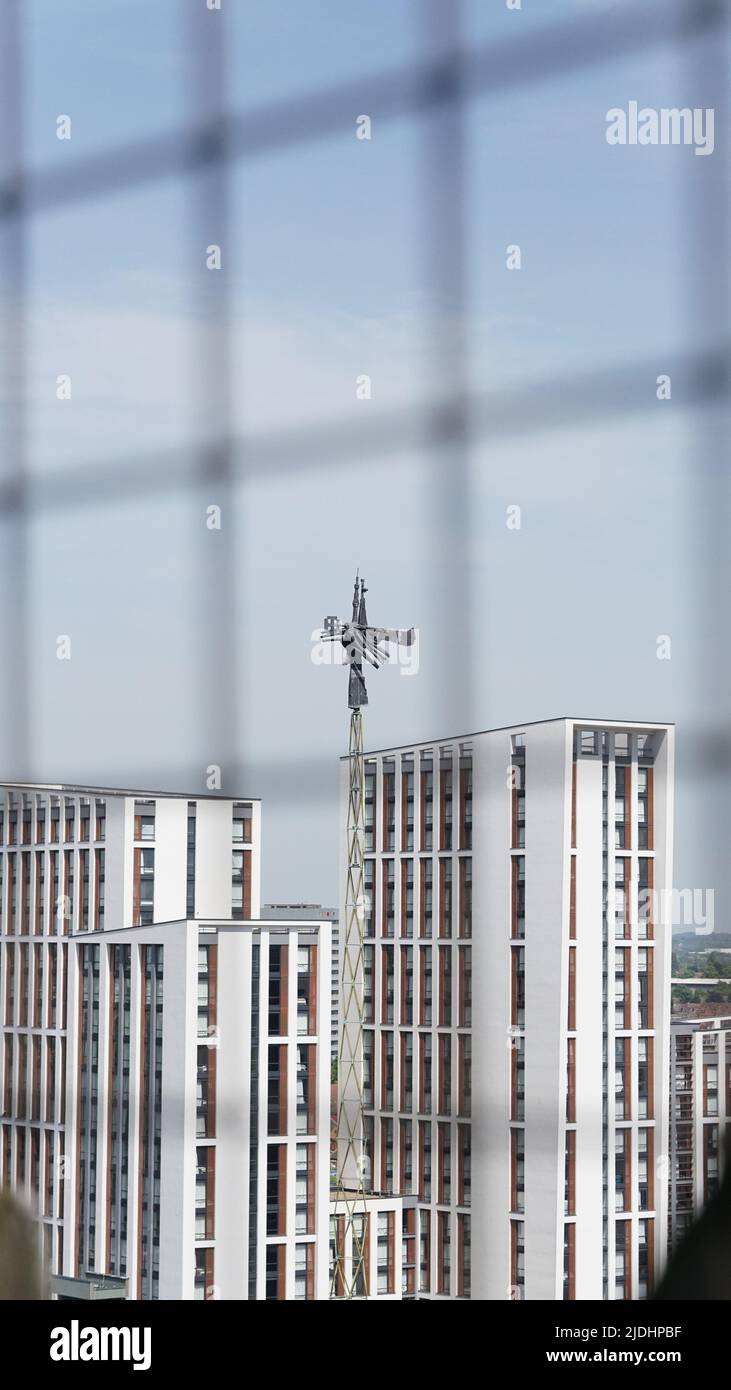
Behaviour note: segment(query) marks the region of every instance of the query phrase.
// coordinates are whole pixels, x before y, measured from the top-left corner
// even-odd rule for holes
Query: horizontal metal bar
[[[231,455],[227,480],[234,484],[292,474],[306,467],[310,471],[362,466],[365,458],[450,445],[457,438],[474,444],[497,438],[518,438],[659,409],[655,389],[658,363],[648,359],[577,376],[540,379],[523,387],[420,404],[359,417],[358,423],[344,418],[270,434],[251,435],[212,442],[210,446],[116,459],[45,473],[11,477],[0,483],[0,517],[23,513],[29,518],[36,514],[134,499],[147,499],[185,489],[215,486],[222,476],[218,459]],[[715,403],[731,396],[731,342],[708,352],[676,358],[663,357],[662,371],[672,376],[675,409]],[[425,458],[425,470],[433,463]]]
[[[634,3],[531,30],[529,38],[522,27],[519,37],[473,46],[419,66],[408,66],[357,78],[327,89],[161,135],[35,172],[23,169],[0,185],[0,220],[39,213],[94,197],[109,196],[177,175],[190,175],[218,161],[247,159],[335,134],[351,127],[361,99],[383,122],[409,113],[422,114],[447,102],[493,96],[526,83],[535,83],[657,45],[683,42],[701,32],[723,26],[728,15],[724,0],[647,0],[641,5]]]

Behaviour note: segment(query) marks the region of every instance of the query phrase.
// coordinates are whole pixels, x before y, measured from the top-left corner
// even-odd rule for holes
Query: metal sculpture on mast
[[[321,638],[342,644],[349,669],[348,703],[350,710],[347,825],[347,872],[344,931],[341,941],[340,1003],[341,1015],[338,1078],[339,1101],[337,1133],[337,1204],[342,1206],[345,1222],[341,1240],[336,1236],[330,1297],[358,1298],[367,1296],[367,1175],[365,1171],[363,1109],[364,940],[365,902],[364,873],[365,832],[363,734],[362,709],[368,702],[363,666],[365,660],[377,669],[388,657],[391,644],[413,646],[415,629],[380,629],[368,626],[366,610],[366,585],[356,574],[350,623],[327,616]]]

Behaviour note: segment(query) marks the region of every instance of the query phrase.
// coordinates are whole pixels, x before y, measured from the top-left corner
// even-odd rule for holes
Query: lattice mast
[[[343,1239],[336,1238],[330,1297],[358,1298],[367,1296],[366,1260],[367,1242],[367,1195],[371,1176],[365,1172],[363,1106],[364,997],[364,933],[365,911],[364,865],[365,841],[363,733],[362,708],[368,701],[363,670],[364,659],[377,668],[387,659],[391,643],[412,646],[415,630],[378,629],[367,626],[365,582],[356,575],[350,623],[326,617],[322,638],[342,643],[349,668],[348,702],[350,710],[347,822],[347,871],[344,930],[341,939],[341,967],[340,990],[341,1014],[338,1077],[339,1102],[337,1130],[337,1209],[344,1218]]]

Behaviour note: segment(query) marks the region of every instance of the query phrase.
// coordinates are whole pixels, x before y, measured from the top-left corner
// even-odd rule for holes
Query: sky
[[[686,358],[724,346],[728,322],[726,111],[718,105],[719,38],[673,40],[669,0],[653,43],[591,65],[541,72],[580,40],[592,16],[609,12],[620,29],[637,7],[576,0],[525,0],[519,12],[496,0],[445,7],[433,1],[224,0],[219,14],[199,0],[23,0],[22,11],[23,159],[32,187],[71,187],[84,194],[35,208],[24,239],[28,289],[22,305],[3,266],[10,232],[0,231],[0,306],[7,336],[24,322],[28,351],[2,384],[2,473],[12,475],[20,453],[17,402],[25,404],[26,465],[41,505],[29,522],[29,768],[20,767],[7,720],[0,741],[8,776],[203,790],[207,766],[221,763],[223,792],[263,798],[263,899],[338,902],[338,760],[347,747],[346,673],[312,663],[312,635],[327,613],[347,613],[356,566],[367,577],[371,621],[419,628],[420,671],[410,679],[389,667],[371,678],[365,745],[381,747],[564,714],[677,722],[676,882],[728,894],[723,829],[728,822],[728,684],[727,405],[696,400],[705,383]],[[207,111],[194,77],[215,25],[224,26],[225,82],[214,93],[246,132],[274,127],[278,139],[230,162],[225,219],[211,177],[177,165],[168,176],[138,180],[159,140],[194,125]],[[471,92],[462,109],[463,162],[454,167],[449,106],[417,111],[389,109],[381,77],[439,59],[459,11],[469,74],[496,54],[498,81]],[[701,159],[688,147],[609,147],[605,112],[635,100],[647,107],[716,106],[716,151]],[[227,402],[243,486],[191,481],[200,447],[216,431],[218,402]],[[474,404],[467,443],[434,441],[423,422],[462,378]],[[10,522],[0,521],[4,589],[16,583]],[[0,620],[6,687],[15,677],[7,604]],[[219,381],[221,304],[229,322],[230,372]],[[217,712],[231,695],[233,737],[223,741]],[[206,269],[206,247],[222,239],[222,271]],[[106,176],[102,191],[77,176],[90,162]],[[221,578],[213,613],[204,601],[212,570]],[[526,78],[523,56],[540,44],[538,72]],[[671,374],[672,400],[657,400],[657,376]],[[221,506],[221,533],[206,528],[208,506]],[[371,140],[356,140],[356,119],[371,116]],[[672,659],[657,660],[658,636],[672,637]],[[71,636],[71,660],[57,660],[58,635]],[[71,140],[56,139],[58,115],[71,117]],[[71,377],[71,400],[56,399],[58,375]],[[507,247],[521,247],[521,270],[506,269]],[[357,400],[356,379],[369,375],[372,399]],[[518,505],[521,529],[508,529],[506,508]],[[112,491],[100,502],[95,487],[106,476]],[[150,488],[157,467],[165,468],[166,486]]]

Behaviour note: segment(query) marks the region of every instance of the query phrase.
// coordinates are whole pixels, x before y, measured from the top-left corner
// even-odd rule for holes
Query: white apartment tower
[[[673,793],[673,728],[667,725],[562,718],[366,755],[364,1140],[366,1167],[374,1193],[414,1194],[417,1206],[404,1213],[404,1238],[415,1242],[416,1258],[404,1264],[402,1296],[426,1298],[626,1299],[646,1296],[664,1254],[667,1228],[667,1185],[655,1179],[656,1166],[668,1152],[670,932],[661,915],[671,884]]]
[[[327,1297],[330,925],[306,920],[269,922],[259,919],[260,808],[259,802],[28,784],[3,787],[0,808],[0,1181],[25,1197],[38,1216],[46,1265],[54,1275],[108,1274],[127,1278],[130,1298],[294,1299]]]

